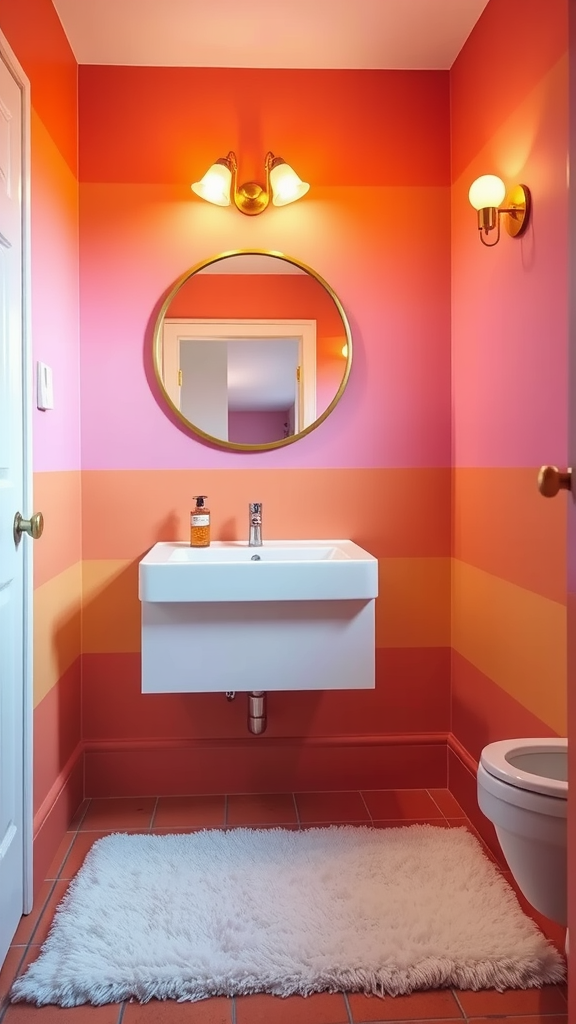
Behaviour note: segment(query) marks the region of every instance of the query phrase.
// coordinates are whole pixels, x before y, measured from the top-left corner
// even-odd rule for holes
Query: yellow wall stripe
[[[566,735],[566,682],[567,638],[565,605],[541,596],[461,561],[454,559],[452,574],[452,647],[520,703],[561,735]]]
[[[81,653],[81,606],[82,564],[78,561],[34,590],[34,707],[39,703]]]
[[[385,558],[380,560],[379,582],[380,596],[377,602],[376,621],[376,647],[450,646],[450,558]],[[141,607],[138,598],[138,562],[124,559],[84,561],[83,566],[83,609],[82,650],[87,653],[127,653],[140,651]]]

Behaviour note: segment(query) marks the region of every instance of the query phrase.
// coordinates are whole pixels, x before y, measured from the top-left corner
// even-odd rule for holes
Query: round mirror
[[[178,279],[162,306],[154,330],[154,368],[161,390],[169,406],[192,431],[213,443],[229,449],[258,451],[283,446],[310,432],[326,418],[342,395],[351,368],[352,350],[351,330],[340,302],[328,284],[316,272],[299,261],[276,252],[246,250],[221,254],[197,265]]]

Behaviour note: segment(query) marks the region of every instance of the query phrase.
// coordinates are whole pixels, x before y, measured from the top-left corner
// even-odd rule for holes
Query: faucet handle
[[[254,502],[249,504],[249,508],[250,520],[253,525],[261,525],[262,503],[260,502]]]

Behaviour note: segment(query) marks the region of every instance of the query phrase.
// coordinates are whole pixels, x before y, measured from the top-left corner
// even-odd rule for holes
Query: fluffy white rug
[[[563,960],[519,907],[513,892],[467,830],[417,825],[385,830],[344,826],[297,831],[241,829],[166,836],[117,834],[97,841],[62,902],[40,957],[13,986],[12,999],[72,1006],[87,1002],[99,1004],[129,999],[169,998],[194,1001],[209,996],[266,992],[283,995],[342,990],[394,995],[428,987],[496,988],[537,986],[564,978]]]

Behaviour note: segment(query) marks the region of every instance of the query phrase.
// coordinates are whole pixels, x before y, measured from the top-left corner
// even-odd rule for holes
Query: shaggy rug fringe
[[[133,999],[145,1003],[153,999],[187,1001],[264,992],[282,996],[344,991],[391,997],[429,988],[531,988],[565,979],[564,960],[521,909],[512,890],[467,830],[418,825],[387,830],[343,826],[301,831],[241,829],[169,836],[116,835],[97,841],[60,905],[41,955],[13,985],[11,1000],[72,1007],[84,1003],[99,1005]]]

